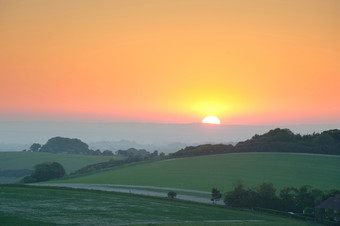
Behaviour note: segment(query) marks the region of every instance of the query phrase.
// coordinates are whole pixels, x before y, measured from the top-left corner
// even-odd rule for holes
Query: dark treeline
[[[55,137],[48,140],[47,143],[41,146],[40,144],[36,143],[32,144],[29,150],[31,152],[38,152],[57,153],[78,154],[89,155],[120,156],[124,158],[121,160],[117,160],[111,159],[106,162],[102,162],[86,166],[72,173],[71,175],[78,175],[93,172],[99,170],[122,165],[128,164],[145,160],[157,159],[165,157],[165,153],[160,153],[156,150],[152,153],[147,151],[144,149],[140,149],[130,148],[126,150],[119,150],[114,154],[111,150],[106,150],[102,152],[99,150],[91,150],[87,144],[78,139],[74,139],[61,137]],[[27,177],[26,180],[27,182],[31,182],[36,180]]]
[[[61,137],[55,137],[48,140],[46,144],[42,145],[38,143],[32,144],[28,150],[24,150],[24,152],[28,151],[29,152],[36,152],[59,153],[76,154],[91,155],[114,156],[114,154],[111,150],[104,150],[103,152],[98,149],[94,150],[90,149],[88,145],[80,140],[75,138],[74,139]],[[130,148],[126,150],[118,150],[115,154],[117,155],[123,156],[128,158],[132,158],[136,157],[141,158],[151,158],[159,156],[157,155],[163,156],[166,154],[162,153],[159,154],[157,150],[151,153],[143,149]]]
[[[262,135],[254,135],[251,139],[238,143],[234,146],[230,145],[219,144],[213,145],[209,144],[196,146],[189,146],[170,155],[173,157],[185,157],[202,155],[234,153],[251,152],[280,152],[303,153],[323,154],[340,155],[340,130],[330,130],[319,133],[315,133],[311,135],[306,135],[294,134],[288,129],[281,129],[277,128]]]
[[[125,157],[125,158],[121,160],[110,159],[110,160],[106,162],[102,162],[86,166],[70,174],[71,175],[78,175],[85,174],[89,173],[108,168],[120,166],[138,162],[143,161],[150,160],[161,159],[165,157],[164,153],[158,154],[157,150],[152,153],[150,153],[144,150],[137,150],[133,148],[126,150],[120,150],[116,153]]]
[[[301,213],[312,216],[314,215],[314,207],[326,199],[340,193],[340,190],[335,189],[326,191],[319,190],[307,185],[305,185],[299,188],[289,187],[284,188],[277,192],[272,183],[263,183],[257,187],[251,188],[245,188],[241,181],[234,186],[234,190],[225,193],[224,197],[224,201],[227,206],[242,208],[260,208],[269,209],[287,212]]]
[[[100,155],[104,154],[99,151],[100,150],[95,151],[90,149],[88,145],[80,140],[75,138],[74,139],[61,137],[53,137],[46,142],[46,144],[42,145],[38,143],[35,143],[30,146],[29,150],[27,150],[29,152],[37,152],[58,153],[79,154],[90,155]],[[27,151],[23,150],[23,152]],[[113,154],[112,151],[111,154]]]
[[[127,158],[154,158],[159,156],[160,157],[164,157],[165,155],[166,154],[162,153],[159,154],[157,150],[151,153],[147,151],[144,149],[139,149],[139,150],[134,148],[130,148],[126,150],[118,150],[116,153],[116,155],[123,156]]]
[[[70,174],[71,175],[73,176],[85,174],[108,168],[120,166],[125,165],[132,163],[143,161],[147,160],[149,158],[134,157],[130,157],[122,160],[118,160],[110,159],[110,160],[106,162],[102,162],[86,166]]]

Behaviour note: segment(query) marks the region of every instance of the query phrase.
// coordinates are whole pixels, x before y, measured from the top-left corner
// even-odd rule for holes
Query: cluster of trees
[[[32,144],[28,150],[23,150],[23,152],[39,152],[58,153],[79,154],[90,155],[94,155],[113,156],[114,154],[112,151],[108,150],[100,151],[99,149],[95,150],[89,149],[89,146],[85,143],[78,139],[74,139],[61,137],[55,137],[48,140],[46,144],[42,145],[38,143]],[[151,153],[143,149],[138,150],[134,148],[131,148],[126,150],[118,150],[115,154],[123,156],[127,158],[150,158],[163,157],[165,156],[164,152],[159,154],[157,150]]]
[[[165,157],[165,154],[163,153],[158,154],[157,150],[152,153],[149,152],[143,149],[138,150],[134,148],[129,148],[131,149],[124,150],[120,150],[116,152],[117,155],[124,156],[125,158],[121,160],[110,159],[110,160],[106,162],[102,162],[86,166],[70,174],[73,175],[78,175],[85,174],[104,169],[120,166],[137,162],[143,161],[145,160],[160,159]]]
[[[311,135],[304,135],[296,134],[292,133],[289,129],[274,129],[276,130],[271,130],[267,133],[262,135],[255,135],[249,140],[243,142],[239,142],[235,147],[236,152],[267,152],[271,151],[280,152],[289,152],[310,153],[325,154],[340,155],[340,130],[337,129],[325,131],[321,133],[315,133]]]
[[[169,155],[172,157],[187,157],[194,156],[205,155],[222,154],[231,153],[235,152],[234,146],[230,145],[220,144],[214,144],[216,145],[210,144],[204,144],[206,145],[190,146],[187,147]]]
[[[151,153],[145,150],[146,149],[140,149],[130,148],[126,150],[119,150],[115,153],[118,155],[125,156],[123,157],[130,158],[139,158],[150,159],[160,157],[164,157],[165,155],[166,154],[162,153],[159,154],[157,150]]]
[[[92,155],[101,154],[102,154],[99,150],[99,154],[97,151],[90,150],[88,145],[80,140],[75,138],[74,139],[61,137],[52,137],[54,138],[49,139],[46,144],[42,145],[38,143],[35,143],[31,145],[28,151],[29,152],[38,152],[59,153],[80,154]],[[27,150],[23,150],[24,152]]]
[[[23,152],[39,152],[58,153],[79,154],[90,155],[94,155],[113,156],[113,155],[112,151],[108,150],[106,150],[102,152],[98,149],[96,150],[89,149],[89,146],[85,143],[78,139],[74,138],[75,139],[60,137],[55,137],[50,139],[49,139],[46,144],[42,145],[38,143],[33,143],[28,150],[23,150]]]
[[[34,169],[30,176],[28,176],[24,177],[21,181],[23,183],[31,183],[45,181],[58,178],[65,176],[65,170],[63,166],[59,163],[55,162],[46,162],[44,163],[38,164],[34,166]]]
[[[226,205],[231,207],[246,208],[256,208],[256,207],[275,210],[288,212],[299,213],[312,214],[314,207],[321,202],[326,199],[333,196],[338,193],[340,193],[340,190],[336,190],[324,191],[317,189],[313,188],[309,185],[305,185],[299,188],[289,187],[284,188],[277,192],[272,183],[263,183],[259,186],[254,188],[244,188],[243,182],[240,182],[235,185],[234,190],[227,192],[224,197],[224,201]]]
[[[106,162],[102,162],[86,166],[70,174],[71,175],[73,176],[78,175],[90,173],[100,170],[115,167],[125,165],[142,161],[147,160],[152,158],[150,157],[143,157],[137,156],[133,156],[121,160],[117,160],[111,159],[110,160]]]
[[[311,135],[306,135],[294,134],[288,129],[282,129],[278,128],[261,135],[254,135],[251,139],[238,143],[234,146],[221,144],[213,145],[209,144],[196,146],[189,146],[170,155],[173,157],[185,157],[201,155],[234,153],[247,152],[281,152],[304,153],[329,154],[336,155],[340,155],[340,130],[330,130],[319,133],[315,133]]]
[[[78,139],[73,139],[61,137],[55,137],[48,140],[46,144],[42,145],[38,143],[32,144],[28,151],[31,152],[38,152],[59,153],[78,154],[93,155],[114,156],[113,152],[109,150],[106,150],[102,152],[99,150],[91,150],[87,144]],[[76,171],[71,175],[78,175],[86,173],[93,172],[97,170],[128,164],[139,161],[165,157],[164,153],[159,154],[157,150],[151,153],[143,149],[137,150],[139,149],[132,148],[125,150],[118,150],[115,154],[126,158],[123,160],[114,160],[112,159],[107,162],[103,162],[87,166]],[[37,178],[30,176],[24,179],[24,181],[35,182]]]

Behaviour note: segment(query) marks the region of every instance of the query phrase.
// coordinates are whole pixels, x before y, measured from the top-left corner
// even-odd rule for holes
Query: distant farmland
[[[214,187],[224,191],[232,190],[233,186],[237,181],[242,180],[246,187],[256,186],[264,182],[272,182],[277,189],[289,186],[298,187],[308,184],[320,189],[340,188],[340,157],[334,156],[299,154],[277,153],[243,153],[241,154],[231,154],[195,157],[172,159],[148,163],[143,163],[130,166],[116,168],[95,174],[61,181],[64,183],[87,183],[110,184],[143,185],[191,189],[209,191]]]
[[[85,155],[63,154],[42,153],[38,152],[0,152],[0,172],[7,170],[31,169],[36,164],[48,161],[55,161],[60,163],[65,167],[66,173],[70,173],[83,167],[91,164],[108,161],[110,159],[118,157],[106,156],[97,156]],[[7,183],[15,181],[21,178],[5,177],[0,177],[0,183]]]

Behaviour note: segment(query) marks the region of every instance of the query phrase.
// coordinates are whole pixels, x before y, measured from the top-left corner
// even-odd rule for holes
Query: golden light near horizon
[[[339,18],[340,0],[282,1],[254,0],[233,1],[207,0],[153,0],[143,1],[135,0],[121,1],[93,0],[31,1],[0,1],[0,76],[0,121],[44,120],[127,121],[167,123],[181,123],[200,122],[205,115],[217,115],[230,124],[280,124],[284,122],[291,124],[326,123],[340,123],[340,86],[340,22]]]
[[[209,116],[205,117],[202,121],[202,123],[209,124],[214,124],[218,125],[220,124],[220,120],[215,116]]]

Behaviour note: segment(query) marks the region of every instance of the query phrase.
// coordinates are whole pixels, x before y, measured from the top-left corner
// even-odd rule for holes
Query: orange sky
[[[218,0],[121,0],[101,0],[97,1],[77,0],[46,1],[42,0],[0,0],[0,121],[13,120],[61,120],[163,122],[185,123],[198,122],[206,115],[217,115],[223,124],[340,123],[340,0],[242,0],[238,1]]]

